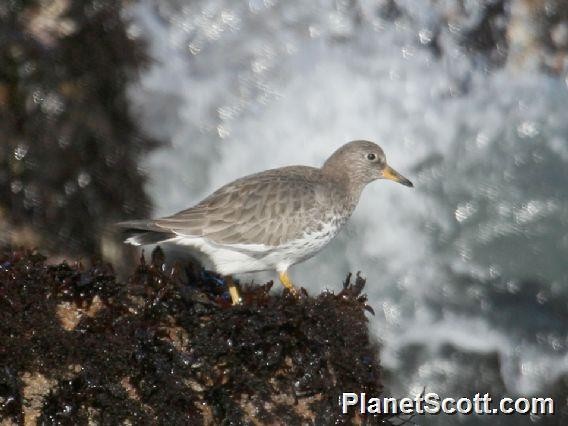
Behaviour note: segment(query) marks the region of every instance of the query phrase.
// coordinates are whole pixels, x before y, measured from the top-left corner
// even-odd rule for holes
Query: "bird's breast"
[[[311,229],[306,230],[300,237],[288,242],[285,249],[293,258],[290,263],[297,263],[313,256],[326,246],[338,233],[342,224],[342,221],[330,221],[328,222],[321,222]]]

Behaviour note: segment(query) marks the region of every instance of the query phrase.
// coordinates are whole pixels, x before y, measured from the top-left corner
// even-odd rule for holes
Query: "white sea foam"
[[[567,216],[568,123],[564,117],[568,91],[564,80],[506,69],[490,73],[462,51],[452,31],[440,23],[453,2],[432,3],[400,2],[407,14],[393,22],[378,17],[375,2],[363,1],[359,7],[341,7],[342,2],[258,1],[195,1],[181,8],[173,0],[157,9],[148,2],[130,9],[134,34],[142,33],[156,62],[131,90],[132,105],[148,132],[172,144],[151,154],[146,166],[152,180],[148,188],[156,203],[156,215],[172,213],[195,202],[221,184],[248,173],[289,164],[321,164],[333,150],[348,140],[366,138],[381,143],[392,166],[415,182],[414,191],[390,182],[377,182],[367,188],[348,228],[319,256],[293,269],[292,275],[315,291],[323,287],[337,289],[344,273],[361,270],[370,282],[366,290],[377,313],[373,326],[384,343],[385,366],[399,369],[398,352],[418,343],[432,356],[421,358],[409,387],[435,376],[420,374],[438,365],[434,349],[448,343],[467,351],[498,355],[502,366],[500,374],[511,392],[534,392],[567,370],[568,330],[559,328],[558,316],[534,312],[542,301],[527,298],[518,316],[542,315],[544,339],[536,339],[539,331],[501,316],[518,308],[492,301],[504,292],[494,282],[537,279],[545,298],[568,300],[566,258],[568,253]],[[439,59],[421,44],[438,32],[443,54]],[[461,24],[463,28],[479,18],[475,8]],[[459,366],[451,365],[453,375],[459,381]]]

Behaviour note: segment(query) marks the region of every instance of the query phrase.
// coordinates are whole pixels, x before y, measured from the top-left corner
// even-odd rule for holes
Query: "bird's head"
[[[322,171],[336,175],[343,175],[347,177],[352,185],[363,186],[377,179],[388,179],[409,187],[413,187],[412,182],[400,174],[387,164],[386,157],[381,147],[371,141],[358,140],[347,143],[334,152],[324,164]]]

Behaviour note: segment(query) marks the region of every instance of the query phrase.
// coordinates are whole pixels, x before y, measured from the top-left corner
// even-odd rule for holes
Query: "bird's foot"
[[[227,287],[233,305],[237,305],[242,304],[242,298],[239,291],[237,286],[231,276],[225,276],[223,279],[210,272],[202,269],[201,274],[201,278],[206,280],[213,281],[217,286],[222,287]]]
[[[238,289],[231,276],[226,276],[225,278],[229,292],[232,302],[233,305],[240,305],[243,303],[242,298]]]
[[[281,283],[295,298],[299,298],[301,296],[300,292],[293,284],[289,276],[286,272],[279,272],[279,276]]]

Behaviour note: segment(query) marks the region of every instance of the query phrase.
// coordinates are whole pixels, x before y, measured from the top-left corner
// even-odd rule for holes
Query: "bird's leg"
[[[294,286],[289,276],[286,271],[279,271],[279,277],[281,282],[283,286],[291,292],[294,296],[298,296],[298,294],[299,294],[297,290]]]
[[[242,304],[242,299],[236,286],[231,276],[226,276],[225,278],[232,302],[233,305],[238,305]]]

